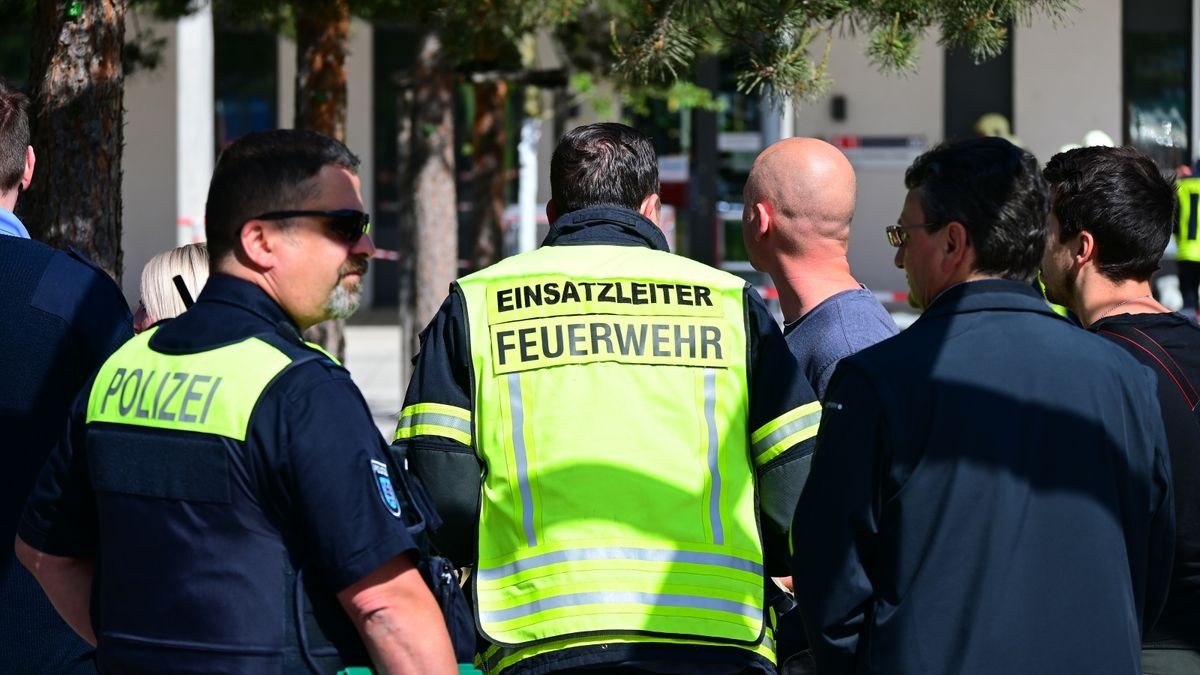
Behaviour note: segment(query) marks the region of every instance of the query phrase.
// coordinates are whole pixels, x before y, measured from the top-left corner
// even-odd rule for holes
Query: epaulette
[[[102,274],[109,276],[108,272],[81,250],[73,245],[68,244],[65,249],[69,256]]]

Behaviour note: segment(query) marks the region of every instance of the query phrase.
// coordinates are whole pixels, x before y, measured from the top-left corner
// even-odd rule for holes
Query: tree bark
[[[121,233],[121,156],[123,144],[123,83],[122,48],[124,41],[126,2],[122,0],[95,0],[72,2],[65,0],[37,0],[30,79],[33,89],[33,144],[38,158],[33,181],[23,200],[22,214],[34,237],[57,247],[72,245],[80,248],[120,283],[122,268]]]
[[[295,2],[297,44],[296,54],[295,111],[294,128],[314,130],[344,143],[347,105],[346,45],[349,37],[350,11],[348,0],[311,0]],[[317,324],[305,332],[305,338],[320,345],[345,363],[344,320],[338,319]]]
[[[346,45],[349,39],[350,11],[348,0],[319,0],[295,3],[296,40],[295,127],[317,131],[344,143],[347,105]]]
[[[417,326],[424,327],[432,318],[446,297],[449,286],[458,275],[458,226],[455,178],[453,106],[454,102],[454,75],[436,32],[431,31],[423,38],[412,80],[414,115],[412,142],[412,192],[415,196],[412,205],[414,237],[412,252],[415,259],[415,294],[414,320]],[[401,192],[408,188],[402,184]]]
[[[498,261],[504,256],[504,241],[502,223],[505,204],[504,191],[506,180],[504,163],[506,138],[505,131],[507,83],[503,81],[494,81],[474,84],[475,103],[473,169],[473,200],[475,220],[475,235],[472,258],[474,269],[481,269]]]

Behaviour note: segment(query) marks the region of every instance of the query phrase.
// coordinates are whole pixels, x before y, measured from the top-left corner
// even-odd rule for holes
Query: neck
[[[4,209],[11,212],[15,212],[15,207],[18,200],[19,191],[15,189],[6,192],[0,193],[0,208]]]
[[[1116,283],[1105,280],[1092,280],[1095,282],[1082,287],[1077,300],[1072,307],[1083,324],[1088,326],[1106,317],[1121,314],[1142,314],[1165,313],[1171,311],[1153,299],[1149,281],[1128,281]]]
[[[787,323],[793,322],[806,314],[822,302],[839,292],[859,288],[859,284],[850,273],[848,261],[845,254],[826,258],[809,257],[781,261],[780,269],[772,275],[779,293],[781,310]]]

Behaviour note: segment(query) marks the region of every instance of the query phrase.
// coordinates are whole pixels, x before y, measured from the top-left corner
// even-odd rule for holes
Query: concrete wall
[[[155,22],[141,15],[138,22],[167,40],[161,65],[153,71],[139,71],[126,80],[124,93],[125,123],[122,187],[122,243],[124,268],[121,281],[126,298],[133,307],[138,303],[140,272],[150,257],[177,244],[177,170],[178,150],[176,140],[177,109],[176,90],[178,85],[175,23]]]
[[[814,103],[799,103],[795,109],[795,135],[828,138],[841,135],[870,136],[922,136],[927,147],[941,140],[943,125],[943,51],[936,43],[936,36],[928,36],[920,46],[919,68],[915,72],[903,75],[886,75],[879,72],[866,57],[867,36],[859,36],[853,39],[835,39],[830,54],[827,71],[833,82],[826,97]],[[852,224],[849,255],[852,272],[860,282],[875,291],[901,291],[907,288],[903,273],[893,265],[894,250],[886,242],[884,228],[897,220],[906,192],[903,183],[904,170],[922,145],[883,160],[851,155],[858,181],[858,195],[855,218]],[[830,116],[830,98],[836,94],[846,98],[846,120],[838,122]]]
[[[1042,18],[1031,26],[1017,26],[1014,38],[1014,132],[1041,161],[1045,162],[1066,143],[1081,143],[1086,131],[1097,129],[1109,134],[1118,144],[1122,138],[1122,34],[1121,3],[1110,0],[1078,0],[1079,9],[1070,13],[1059,26]]]
[[[922,41],[917,71],[902,75],[884,75],[871,64],[866,55],[867,36],[861,35],[854,38],[835,38],[830,54],[827,71],[833,82],[826,97],[814,103],[798,103],[795,112],[795,133],[799,136],[827,137],[844,134],[867,135],[923,135],[931,144],[941,139],[943,125],[943,51],[936,43],[936,35]],[[830,117],[830,97],[841,94],[846,100],[846,119],[840,123]],[[824,45],[820,42],[814,49],[820,50]]]

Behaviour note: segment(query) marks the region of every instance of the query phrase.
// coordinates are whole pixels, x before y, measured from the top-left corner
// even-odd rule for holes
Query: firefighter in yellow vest
[[[742,279],[671,253],[657,223],[660,202],[656,156],[648,137],[624,125],[607,123],[578,127],[563,138],[551,161],[550,231],[542,247],[460,279],[424,334],[393,445],[427,487],[445,521],[436,542],[458,565],[475,568],[471,579],[478,630],[490,644],[476,659],[488,673],[545,673],[587,668],[629,672],[775,673],[770,611],[764,611],[764,577],[786,575],[786,530],[807,471],[821,410],[764,304]]]
[[[1182,313],[1195,321],[1200,304],[1200,244],[1200,178],[1197,174],[1187,177],[1181,176],[1178,182],[1178,195],[1179,203],[1178,212],[1179,222],[1176,234],[1177,254],[1177,271],[1183,303]],[[1200,172],[1200,161],[1195,168]]]

